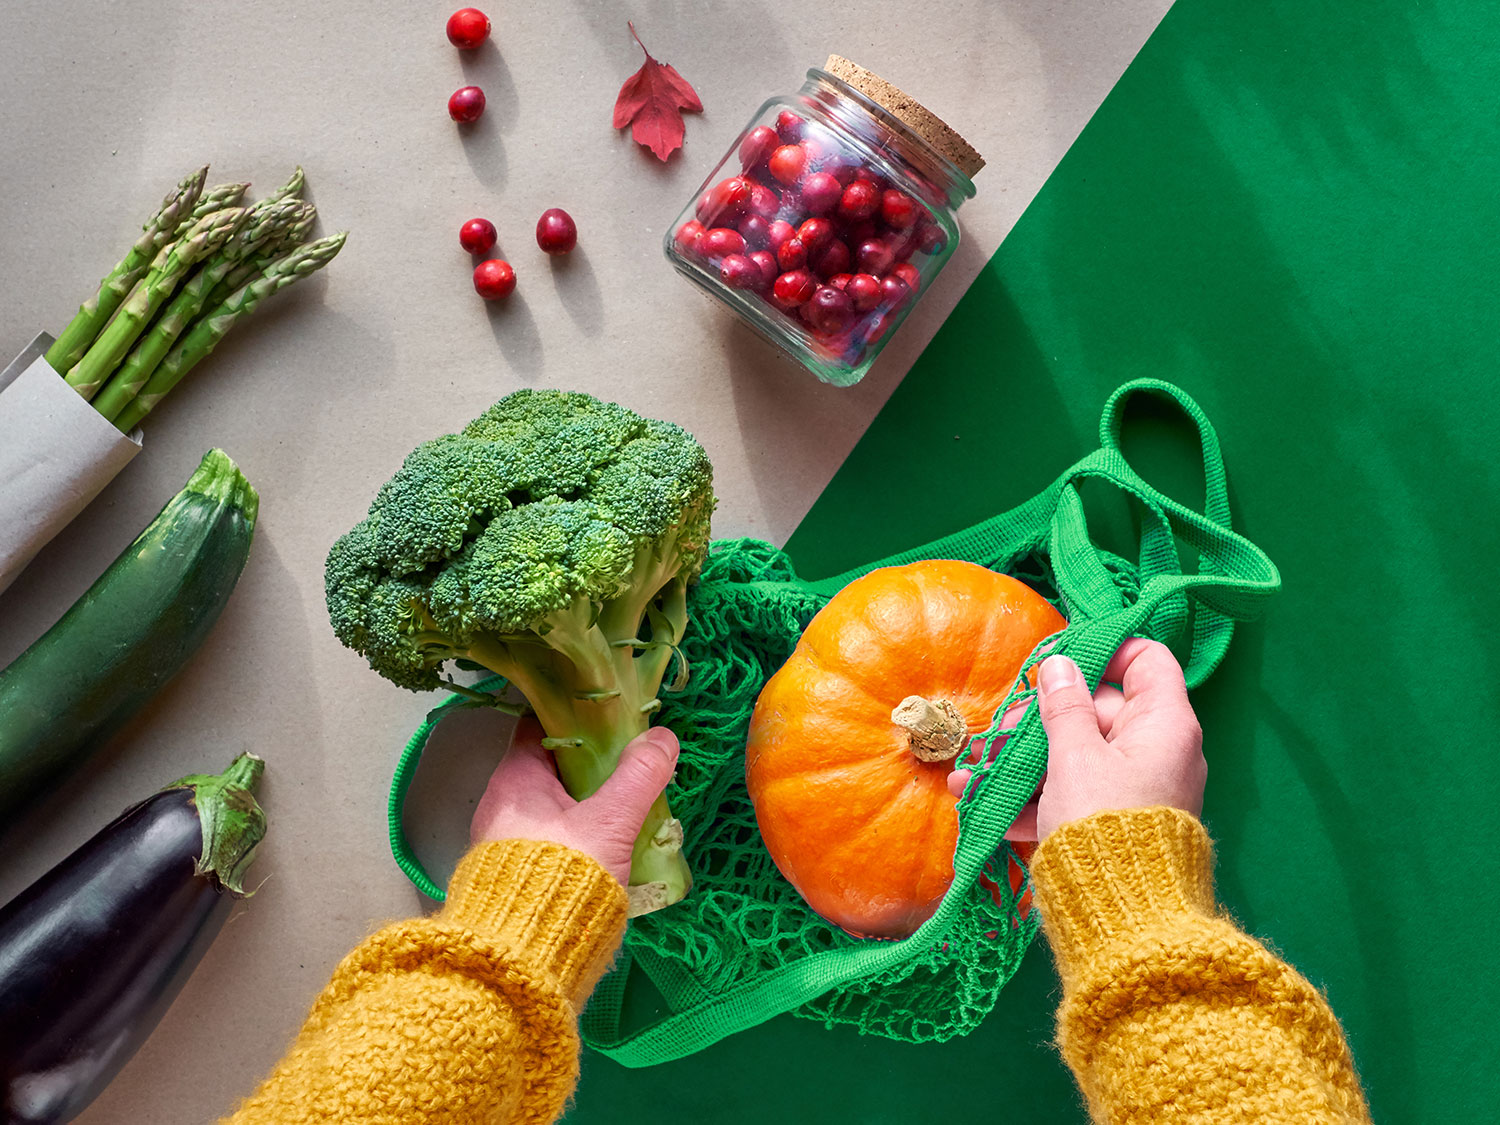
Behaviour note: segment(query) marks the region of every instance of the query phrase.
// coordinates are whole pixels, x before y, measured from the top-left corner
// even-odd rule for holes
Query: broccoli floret
[[[524,389],[501,400],[461,431],[422,444],[380,490],[366,518],[333,544],[326,566],[326,598],[335,634],[383,676],[408,690],[431,690],[444,685],[443,666],[452,659],[471,660],[509,679],[542,722],[565,786],[580,799],[594,791],[613,770],[623,747],[646,727],[686,626],[686,584],[696,576],[707,554],[713,498],[711,465],[702,447],[682,429],[580,393]],[[681,832],[662,798],[647,819],[632,865],[632,908],[638,912],[679,900],[691,882],[680,852]]]

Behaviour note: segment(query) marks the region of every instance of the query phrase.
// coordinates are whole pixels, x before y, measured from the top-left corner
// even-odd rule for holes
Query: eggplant
[[[69,1121],[96,1097],[152,1031],[225,921],[235,900],[246,895],[242,882],[265,831],[265,816],[252,793],[265,764],[252,754],[241,754],[222,775],[188,776],[131,807],[0,910],[0,1105],[6,1125],[40,1125]]]

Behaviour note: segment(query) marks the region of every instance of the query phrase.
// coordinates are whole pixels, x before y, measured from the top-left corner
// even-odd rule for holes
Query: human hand
[[[1183,673],[1174,656],[1162,643],[1133,637],[1122,644],[1106,669],[1100,687],[1091,697],[1078,667],[1069,657],[1050,656],[1039,665],[1038,694],[1040,713],[1048,738],[1048,768],[1036,797],[1026,805],[1005,836],[1011,841],[1040,841],[1062,824],[1100,811],[1165,805],[1200,815],[1208,768],[1202,754],[1202,732],[1188,699]],[[971,771],[958,769],[949,777],[950,792],[961,793]],[[1006,715],[1001,726],[1013,727],[1020,718],[1020,708]]]
[[[628,884],[633,846],[650,807],[673,776],[680,748],[676,736],[666,728],[654,727],[628,744],[615,771],[595,793],[581,802],[570,796],[558,779],[551,753],[542,746],[543,728],[529,716],[518,723],[509,750],[492,775],[470,824],[473,843],[507,839],[547,841],[567,846],[592,857],[623,885]]]

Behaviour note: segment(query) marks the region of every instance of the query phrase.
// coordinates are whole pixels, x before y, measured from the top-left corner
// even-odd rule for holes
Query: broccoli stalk
[[[380,491],[366,518],[335,544],[328,558],[326,586],[331,619],[340,641],[364,654],[377,672],[412,690],[430,690],[446,683],[439,672],[448,660],[470,660],[506,678],[538,715],[564,786],[579,800],[593,793],[613,771],[626,744],[648,728],[667,671],[686,676],[678,648],[687,625],[686,590],[706,556],[713,503],[711,467],[702,448],[684,430],[574,392],[522,391],[505,398],[462,431],[420,445]],[[654,804],[634,848],[629,892],[633,915],[681,900],[692,882],[682,851],[682,833],[663,796]]]
[[[616,767],[625,745],[648,728],[666,672],[686,627],[686,582],[677,575],[684,560],[674,549],[646,560],[633,572],[638,580],[624,596],[600,604],[582,596],[522,634],[473,634],[465,639],[445,633],[426,613],[420,617],[410,640],[430,658],[463,658],[505,677],[523,696],[549,736],[542,743],[553,752],[560,778],[571,795],[581,800],[595,792]],[[683,836],[663,793],[653,805],[633,848],[629,893],[632,914],[646,913],[682,899],[692,882],[681,852]]]

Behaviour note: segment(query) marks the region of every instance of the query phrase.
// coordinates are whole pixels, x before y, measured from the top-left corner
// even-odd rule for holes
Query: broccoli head
[[[334,543],[326,567],[326,598],[335,634],[384,677],[413,691],[439,688],[448,660],[470,660],[503,676],[520,691],[543,725],[565,784],[580,799],[593,792],[612,771],[624,746],[649,723],[664,676],[673,664],[685,675],[677,647],[687,626],[686,585],[699,572],[708,549],[713,498],[711,466],[703,449],[685,430],[580,393],[524,389],[501,400],[462,430],[421,444],[380,489],[365,519]],[[681,898],[688,882],[678,828],[662,799],[638,842],[632,877],[633,909],[652,908]]]

